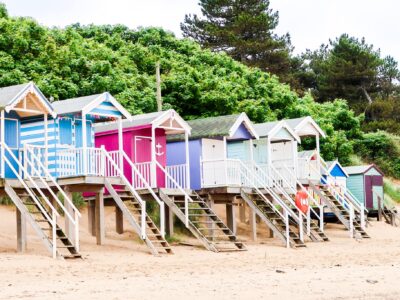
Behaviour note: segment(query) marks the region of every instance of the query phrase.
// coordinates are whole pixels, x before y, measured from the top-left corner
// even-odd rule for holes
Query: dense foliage
[[[150,112],[156,110],[155,91],[155,63],[161,61],[162,77],[162,90],[165,108],[171,107],[187,118],[228,114],[244,111],[256,122],[310,115],[316,119],[328,135],[322,142],[321,147],[324,157],[329,160],[338,157],[346,164],[353,149],[353,142],[362,138],[361,128],[362,118],[355,115],[343,99],[320,103],[315,102],[310,94],[306,93],[301,98],[286,85],[280,83],[278,78],[258,69],[248,67],[234,60],[227,55],[204,50],[195,42],[185,39],[178,39],[172,34],[156,28],[133,30],[121,25],[113,26],[82,26],[75,24],[64,29],[46,28],[30,18],[12,18],[8,16],[4,6],[0,6],[0,86],[6,86],[34,80],[47,96],[62,99],[109,91],[132,113]],[[302,146],[307,149],[313,145],[314,141],[305,141]],[[363,155],[366,150],[359,150]],[[361,141],[356,145],[363,145]]]

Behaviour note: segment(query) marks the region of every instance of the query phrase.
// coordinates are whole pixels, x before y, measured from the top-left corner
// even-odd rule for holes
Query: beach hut
[[[192,130],[189,143],[190,185],[191,189],[196,190],[200,190],[203,188],[227,187],[231,186],[240,187],[241,183],[240,175],[238,170],[240,167],[237,162],[228,158],[228,152],[234,157],[244,157],[249,155],[249,147],[239,143],[235,145],[235,142],[252,139],[258,137],[251,122],[245,113],[226,116],[212,117],[188,121],[188,123]],[[171,153],[171,156],[167,156],[167,166],[181,164],[184,157],[185,147],[184,135],[176,135],[169,137],[167,145],[167,153]]]
[[[136,189],[144,188],[146,184],[154,188],[177,188],[173,180],[183,188],[188,190],[190,181],[188,169],[189,169],[188,152],[188,139],[191,129],[187,122],[183,120],[177,112],[172,109],[166,111],[137,115],[133,116],[131,120],[122,121],[123,139],[123,149],[136,167],[144,179],[143,180],[137,176],[132,176],[132,170],[126,160],[123,167],[126,176],[133,184]],[[107,151],[113,151],[118,150],[118,125],[114,123],[109,123],[95,126],[95,146],[98,147],[104,146]],[[166,143],[167,135],[183,134],[185,142],[181,152],[178,153],[170,149],[168,151]],[[170,162],[167,167],[167,156]],[[171,176],[166,176],[165,172],[169,174]]]
[[[256,131],[260,138],[257,140],[252,141],[253,147],[253,160],[262,171],[270,177],[283,176],[279,180],[281,185],[287,187],[296,188],[297,158],[297,149],[300,139],[298,136],[285,121],[276,121],[274,122],[268,122],[254,125]],[[268,186],[272,184],[271,180],[267,181]],[[276,174],[277,171],[280,175]]]
[[[328,161],[326,162],[328,174],[330,174],[330,176],[329,176],[323,172],[323,180],[324,180],[338,188],[341,193],[345,193],[347,184],[347,179],[349,176],[338,160],[334,160],[336,161]]]
[[[69,197],[51,175],[49,171],[47,158],[50,154],[53,137],[54,126],[50,120],[55,119],[57,115],[52,105],[33,82],[0,88],[1,171],[2,180],[0,187],[1,192],[7,194],[17,208],[17,238],[19,251],[24,251],[26,247],[26,223],[30,223],[35,232],[53,257],[75,258],[80,257],[79,250],[79,220],[80,214]],[[64,213],[65,223],[61,221],[60,212]],[[39,124],[33,122],[37,119],[41,120]],[[40,150],[36,153],[35,148]],[[59,195],[64,199],[60,200]],[[25,125],[35,123],[30,126]]]
[[[370,211],[377,211],[379,202],[383,205],[384,196],[383,185],[383,180],[384,174],[376,165],[372,164],[368,165],[345,167],[344,169],[349,176],[347,179],[347,188],[355,197],[359,201]]]
[[[320,172],[321,168],[320,145],[320,139],[326,137],[324,132],[311,116],[304,117],[291,119],[285,119],[285,121],[291,128],[301,139],[310,137],[315,139],[315,149],[313,149],[315,153],[315,159],[310,159],[310,153],[306,153],[306,157],[302,157],[299,154],[298,161],[298,176],[299,180],[305,183],[309,180],[316,181],[320,179],[322,174]],[[310,170],[315,170],[311,172]]]

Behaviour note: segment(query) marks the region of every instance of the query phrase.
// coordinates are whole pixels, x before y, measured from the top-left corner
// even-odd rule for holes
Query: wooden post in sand
[[[115,206],[116,225],[116,231],[118,234],[122,234],[124,232],[123,221],[123,213],[121,209],[116,205]]]
[[[75,243],[74,228],[74,226],[71,220],[66,216],[65,217],[65,223],[66,235],[73,244]],[[73,217],[74,217],[74,211],[72,207],[69,203],[68,201],[64,201],[64,206],[67,212]],[[72,194],[69,190],[67,186],[64,190],[65,193],[68,198],[72,201]]]
[[[233,200],[231,203],[227,203],[226,206],[227,226],[234,234],[236,234],[236,222],[234,205]]]
[[[27,239],[26,224],[26,220],[25,216],[21,213],[19,209],[17,207],[16,211],[17,231],[17,250],[18,252],[22,252],[26,251],[27,247]]]
[[[96,232],[95,217],[95,204],[93,200],[89,200],[87,201],[88,215],[88,228],[89,232],[92,236],[96,236]]]
[[[102,245],[105,237],[105,230],[104,209],[104,190],[99,191],[101,192],[96,193],[95,204],[95,213],[96,219],[95,217],[96,239],[97,245]]]
[[[213,220],[211,218],[207,218],[207,221],[209,221],[209,223],[207,223],[207,227],[209,228],[208,233],[209,237],[210,235],[212,240],[214,239],[215,231],[215,226],[214,222],[210,222]],[[209,206],[211,210],[214,210],[215,202],[211,195],[209,193],[207,201],[207,205]]]
[[[251,234],[251,239],[254,241],[258,240],[257,239],[257,223],[256,214],[254,210],[249,207],[249,219]]]
[[[166,205],[164,206],[165,216],[165,220],[166,224],[165,229],[166,227],[166,233],[168,236],[172,236],[174,233],[174,217],[173,213],[169,207],[170,206]]]
[[[246,221],[246,204],[243,199],[241,202],[240,200],[239,209],[239,214],[240,222],[245,223]]]

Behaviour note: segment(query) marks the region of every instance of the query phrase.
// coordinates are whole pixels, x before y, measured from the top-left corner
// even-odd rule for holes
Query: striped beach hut
[[[94,124],[104,122],[117,121],[121,123],[123,119],[130,119],[131,115],[126,111],[110,93],[106,92],[105,93],[58,101],[51,103],[55,111],[55,116],[46,120],[41,116],[36,116],[25,120],[21,122],[21,144],[34,148],[36,153],[43,158],[53,176],[58,177],[64,177],[82,175],[100,175],[99,162],[95,159],[99,152],[95,149],[94,138]],[[48,155],[44,155],[42,148],[47,142]],[[48,132],[48,137],[45,141],[45,132]],[[122,137],[120,145],[122,148]]]

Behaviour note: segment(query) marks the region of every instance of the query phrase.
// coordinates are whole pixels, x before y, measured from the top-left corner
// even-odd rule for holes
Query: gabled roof
[[[273,139],[278,132],[282,129],[286,129],[293,138],[300,143],[301,141],[299,137],[290,127],[285,121],[272,121],[274,122],[269,122],[257,124],[254,125],[256,131],[260,138],[261,137],[268,137],[272,139]]]
[[[328,161],[326,162],[328,174],[329,172],[330,174],[335,167],[336,166],[338,166],[342,171],[346,177],[350,177],[349,176],[344,167],[343,168],[341,164],[340,164],[338,160],[334,160],[336,161]]]
[[[190,134],[191,129],[187,122],[175,111],[175,110],[171,109],[166,111],[156,112],[132,116],[131,120],[125,120],[121,123],[124,129],[129,128],[134,128],[139,126],[150,125],[156,127],[162,125],[162,122],[165,122],[165,120],[172,119],[179,125],[180,125],[182,129]],[[114,122],[102,123],[104,124],[95,125],[95,133],[101,133],[116,130],[118,129],[118,123]]]
[[[372,168],[376,169],[380,174],[384,175],[384,173],[374,164],[369,165],[353,166],[352,166],[344,168],[347,173],[348,174],[350,175],[363,174],[370,170]]]
[[[84,113],[86,114],[90,112],[95,106],[99,104],[106,99],[113,104],[125,118],[130,119],[131,117],[130,113],[108,92],[104,92],[104,93],[74,98],[53,102],[53,106],[57,113],[58,114]]]
[[[36,85],[32,82],[6,87],[0,88],[0,109],[4,109],[8,112],[16,106],[20,101],[24,99],[26,95],[30,92],[35,94],[43,106],[46,107],[47,111],[54,117],[56,116],[53,106],[51,104]]]
[[[308,134],[303,134],[301,133],[301,129],[307,124],[309,124],[314,127],[315,131],[322,137],[326,137],[326,136],[324,132],[310,115],[305,117],[290,119],[285,119],[285,120],[290,127],[300,136],[305,136]]]
[[[230,115],[225,116],[211,117],[193,120],[187,122],[192,129],[191,134],[191,139],[207,138],[218,137],[232,137],[240,126],[242,122],[249,132],[253,137],[258,139],[258,135],[256,132],[252,123],[245,113]],[[168,138],[169,141],[178,141],[183,139],[183,136],[176,135]]]
[[[304,151],[298,152],[298,158],[306,159],[309,160],[315,155],[317,155],[317,151],[315,150],[308,150]]]

